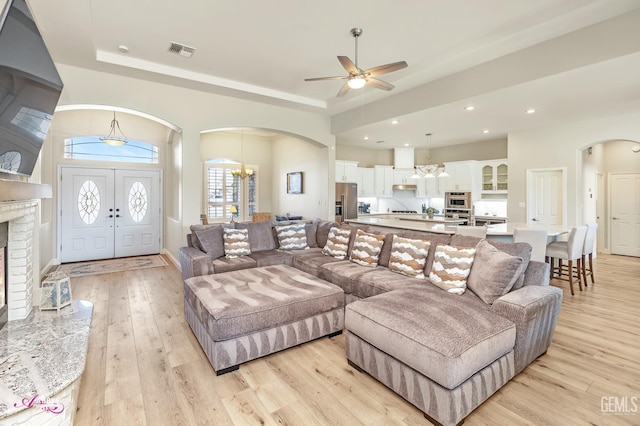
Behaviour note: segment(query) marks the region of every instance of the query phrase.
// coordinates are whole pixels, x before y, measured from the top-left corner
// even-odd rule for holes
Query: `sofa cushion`
[[[253,252],[248,256],[256,261],[256,267],[259,267],[284,264],[285,265],[292,265],[293,258],[289,251],[280,251],[275,249],[273,250],[264,250],[256,252]]]
[[[524,286],[524,272],[527,268],[531,258],[531,246],[527,243],[520,242],[516,243],[510,243],[491,240],[486,240],[492,245],[502,251],[513,256],[522,257],[523,261],[523,274],[517,279],[512,288],[513,291]],[[470,247],[475,246],[482,240],[480,238],[469,236],[453,235],[451,238],[451,245]]]
[[[293,225],[275,226],[276,233],[280,250],[297,250],[309,248],[307,241],[307,236],[305,228],[306,224],[291,224]]]
[[[332,227],[337,227],[339,226],[337,222],[330,221],[319,219],[316,223],[317,227],[316,240],[318,247],[323,248],[326,244],[328,237],[329,232]]]
[[[318,226],[316,222],[309,222],[305,224],[305,229],[308,247],[313,248],[314,248],[318,247],[317,238],[317,234]]]
[[[264,250],[272,250],[277,248],[276,242],[273,235],[271,222],[248,222],[244,223],[236,223],[235,229],[244,229],[248,230],[248,235],[251,253]]]
[[[425,278],[424,271],[425,263],[428,256],[429,250],[431,244],[429,241],[414,239],[410,239],[394,235],[393,237],[392,248],[389,263],[389,270],[400,273],[413,278]]]
[[[379,266],[375,268],[369,268],[361,275],[353,277],[354,281],[352,284],[352,294],[358,298],[365,298],[370,297],[400,288],[406,287],[410,285],[419,285],[423,286],[428,285],[424,279],[413,278],[391,271],[385,267]]]
[[[195,247],[208,254],[212,259],[216,259],[225,255],[223,238],[224,230],[223,226],[212,226],[205,229],[195,231],[191,234],[197,237],[193,239],[194,247]]]
[[[227,259],[231,259],[243,256],[247,256],[251,253],[248,233],[248,229],[225,229],[223,235],[225,256]]]
[[[255,268],[257,265],[257,261],[249,256],[240,256],[242,257],[229,258],[223,257],[213,260],[212,264],[213,266],[213,271],[215,274],[251,268]]]
[[[454,389],[468,378],[497,359],[513,350],[515,342],[515,325],[505,318],[490,311],[490,307],[469,291],[458,297],[453,297],[433,286],[425,285],[407,287],[350,303],[345,310],[345,325],[349,331],[448,389]]]
[[[459,295],[464,293],[466,289],[466,282],[472,266],[476,252],[475,248],[449,246],[450,245],[437,245],[433,266],[428,278],[432,283],[450,293]]]
[[[319,276],[318,270],[320,266],[327,263],[340,262],[340,259],[322,254],[322,248],[312,248],[306,250],[292,251],[288,252],[292,255],[293,259],[292,265],[296,268],[304,272],[311,274],[315,276]]]
[[[330,282],[342,288],[346,294],[351,294],[353,291],[353,286],[359,277],[369,271],[369,267],[362,266],[347,260],[342,261],[326,263],[318,267],[318,277]]]
[[[374,267],[378,265],[379,255],[383,245],[385,237],[382,235],[377,235],[365,232],[357,228],[356,232],[356,236],[352,250],[349,258],[351,261],[363,266]]]
[[[426,240],[432,242],[429,250],[429,254],[426,260],[424,274],[428,277],[431,271],[432,266],[435,255],[435,249],[438,244],[450,244],[451,238],[451,234],[444,234],[428,232],[412,231],[405,231],[400,235],[405,238]]]
[[[322,249],[322,253],[328,256],[331,256],[342,260],[346,258],[348,253],[348,247],[351,234],[351,229],[341,229],[333,226],[329,232],[326,244]]]
[[[497,299],[510,291],[516,281],[523,273],[523,258],[510,255],[502,251],[490,244],[485,240],[479,242],[476,248],[476,255],[467,280],[467,287],[477,295],[487,304],[491,304]]]

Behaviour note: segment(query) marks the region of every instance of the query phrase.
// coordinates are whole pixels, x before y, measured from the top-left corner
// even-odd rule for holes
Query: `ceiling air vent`
[[[170,43],[169,52],[171,52],[177,54],[184,57],[190,58],[193,54],[195,50],[195,48],[184,45],[179,43],[173,42]]]

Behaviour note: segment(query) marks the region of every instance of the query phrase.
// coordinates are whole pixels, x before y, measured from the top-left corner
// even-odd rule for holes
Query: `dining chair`
[[[535,228],[514,228],[513,235],[513,242],[525,242],[530,244],[532,248],[531,257],[533,261],[545,262],[548,233],[547,229]]]
[[[456,226],[456,230],[455,233],[459,235],[466,236],[471,236],[481,238],[486,238],[487,227],[483,226]]]
[[[582,264],[582,274],[586,288],[587,284],[587,275],[590,275],[592,284],[595,284],[595,280],[594,276],[593,269],[592,255],[594,251],[596,237],[598,225],[597,223],[591,223],[587,225],[587,231],[585,239],[581,262]],[[588,268],[586,265],[586,260],[588,256]]]
[[[582,292],[582,284],[581,263],[582,255],[585,239],[587,232],[587,226],[582,226],[574,227],[569,231],[568,241],[557,241],[547,245],[545,253],[550,262],[550,278],[555,278],[569,281],[571,293],[574,296],[573,279],[577,277],[580,290]],[[567,268],[562,266],[562,260],[568,260]],[[557,270],[554,266],[554,259],[558,259],[558,263]],[[577,268],[574,268],[574,260],[577,264]],[[557,272],[557,276],[553,275]],[[566,274],[567,278],[563,278]]]

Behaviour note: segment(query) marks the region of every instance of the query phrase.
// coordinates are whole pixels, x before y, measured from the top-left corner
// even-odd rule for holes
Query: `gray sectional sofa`
[[[369,234],[378,234],[384,243],[375,264],[366,266],[351,261],[358,228],[323,220],[305,221],[305,232],[309,248],[300,250],[281,250],[273,227],[285,225],[278,222],[192,226],[187,245],[179,250],[183,278],[278,264],[289,265],[343,288],[345,301],[346,355],[350,365],[371,375],[420,409],[433,422],[446,425],[457,425],[472,411],[539,356],[545,353],[551,341],[562,299],[562,290],[549,286],[548,264],[530,261],[531,247],[525,243],[500,243],[457,235],[397,230],[390,232],[357,227]],[[440,246],[474,247],[476,257],[470,267],[468,287],[463,294],[452,294],[455,290],[446,291],[430,282],[429,275],[434,267],[442,268],[434,259],[441,254],[435,249]],[[431,242],[424,266],[424,278],[413,278],[390,268],[390,260],[394,260],[394,235],[412,240]],[[228,259],[224,257],[223,226],[248,229],[251,254],[240,258]],[[351,230],[346,260],[323,254],[329,233],[333,226]]]

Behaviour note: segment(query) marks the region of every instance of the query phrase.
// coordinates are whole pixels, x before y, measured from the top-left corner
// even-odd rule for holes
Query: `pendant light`
[[[241,160],[240,169],[235,169],[231,172],[233,176],[238,176],[241,180],[245,180],[249,176],[253,175],[254,171],[251,169],[246,169],[244,162],[244,143],[243,132],[241,129]]]
[[[114,146],[122,146],[128,142],[128,138],[124,134],[120,128],[119,123],[116,118],[116,114],[114,110],[113,115],[113,119],[110,125],[110,131],[108,135],[100,138],[103,142],[109,145]],[[121,136],[117,136],[116,132],[116,128],[120,132]]]

